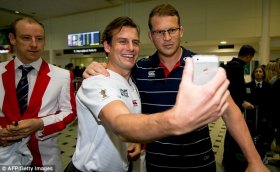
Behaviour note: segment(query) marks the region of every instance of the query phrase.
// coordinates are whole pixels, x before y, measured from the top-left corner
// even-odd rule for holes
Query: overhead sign
[[[85,54],[96,53],[105,52],[103,47],[97,47],[93,48],[87,48],[71,49],[65,49],[63,50],[64,54]]]
[[[68,46],[72,47],[75,46],[86,46],[99,45],[100,43],[100,33],[99,31],[96,31],[92,32],[88,32],[80,33],[68,34]]]

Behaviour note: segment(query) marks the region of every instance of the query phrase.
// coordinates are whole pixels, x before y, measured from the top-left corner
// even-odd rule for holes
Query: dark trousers
[[[74,165],[72,161],[70,161],[66,168],[65,167],[64,172],[81,172],[81,171],[77,169]]]
[[[223,164],[225,171],[226,172],[243,172],[245,171],[247,166],[247,162],[239,146],[232,137],[227,130],[225,137],[224,144],[224,145]]]

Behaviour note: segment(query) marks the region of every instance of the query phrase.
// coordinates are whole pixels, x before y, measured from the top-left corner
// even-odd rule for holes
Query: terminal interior
[[[107,58],[100,43],[100,35],[108,22],[118,16],[128,16],[134,19],[141,29],[140,34],[141,43],[140,46],[140,58],[146,58],[154,53],[155,49],[152,43],[147,36],[149,31],[148,24],[148,15],[151,9],[155,6],[162,3],[169,3],[179,10],[181,18],[181,23],[184,29],[184,34],[181,41],[181,45],[199,54],[213,54],[218,56],[221,63],[226,63],[236,56],[241,46],[245,44],[250,44],[257,50],[256,55],[248,67],[248,72],[244,77],[248,83],[251,79],[251,72],[256,65],[263,64],[265,65],[280,57],[280,0],[236,0],[232,1],[218,0],[212,0],[210,1],[202,0],[106,0],[102,1],[98,0],[61,0],[57,1],[7,0],[0,0],[0,61],[10,60],[15,56],[14,49],[9,43],[7,39],[9,24],[15,19],[22,16],[30,16],[34,17],[44,24],[46,33],[46,44],[44,53],[42,58],[48,62],[63,68],[69,67],[83,69],[93,61],[102,62],[106,62]],[[220,119],[217,121],[209,124],[210,133],[214,151],[216,158],[218,171],[222,172],[223,168],[221,163],[223,152],[223,141],[226,129],[224,122]],[[76,138],[77,124],[75,121],[71,126],[63,131],[59,136],[64,166],[68,164],[75,148]],[[272,164],[267,164],[271,170],[275,172],[280,171],[280,167],[276,165]],[[82,77],[77,77],[75,84],[77,90],[82,81]],[[269,152],[267,160],[275,158],[273,153]]]

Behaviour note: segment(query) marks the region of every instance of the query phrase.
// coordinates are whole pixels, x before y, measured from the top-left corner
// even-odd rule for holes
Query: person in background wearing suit
[[[272,85],[272,106],[271,104],[272,112],[272,122],[273,128],[275,132],[274,140],[271,146],[271,149],[274,153],[279,154],[280,154],[280,109],[279,105],[280,89],[280,58],[276,59],[277,66],[277,74],[273,80]],[[279,155],[277,161],[279,164],[280,160]]]
[[[13,60],[0,63],[0,149],[10,146],[19,142],[23,139],[29,138],[27,143],[33,158],[31,166],[41,167],[44,166],[54,166],[54,171],[62,172],[62,165],[60,155],[60,149],[58,143],[58,134],[76,119],[76,106],[74,94],[73,77],[67,70],[59,68],[53,65],[49,64],[41,57],[44,49],[45,41],[45,33],[44,26],[33,18],[25,17],[16,20],[12,23],[9,37],[11,44],[16,47],[16,56]],[[27,88],[25,94],[19,95],[24,88]],[[29,83],[21,87],[25,81]]]
[[[271,92],[271,86],[266,80],[266,76],[265,69],[261,66],[257,66],[253,71],[251,77],[252,77],[252,81],[246,84],[246,91],[245,100],[249,103],[246,109],[246,121],[252,136],[255,138],[255,143],[259,153],[263,159],[267,150],[268,150],[273,139],[273,131],[271,125],[271,99],[272,101]]]
[[[240,49],[237,58],[232,58],[232,60],[227,63],[225,67],[227,75],[228,80],[230,81],[229,90],[232,97],[234,101],[242,112],[250,105],[245,99],[246,92],[245,87],[246,81],[245,83],[244,73],[245,65],[250,63],[250,62],[254,57],[256,50],[250,45],[243,45]],[[225,135],[224,144],[223,162],[224,167],[227,172],[233,172],[244,171],[246,168],[246,161],[238,145],[235,141],[233,137],[230,133],[228,128]]]

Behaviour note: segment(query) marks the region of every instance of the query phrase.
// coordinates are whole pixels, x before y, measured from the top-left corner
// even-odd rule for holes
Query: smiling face
[[[12,45],[16,46],[16,53],[21,62],[25,64],[28,64],[37,60],[40,58],[43,52],[45,43],[44,28],[38,23],[30,21],[24,19],[19,21],[18,21],[15,26],[15,34],[11,33],[9,34],[9,38]]]
[[[138,29],[130,27],[124,26],[119,30],[117,28],[113,34],[112,40],[110,44],[106,41],[104,43],[104,48],[105,50],[108,54],[108,68],[126,77],[130,72],[132,68],[135,64],[138,57],[140,48],[139,47],[139,35],[137,30]]]

